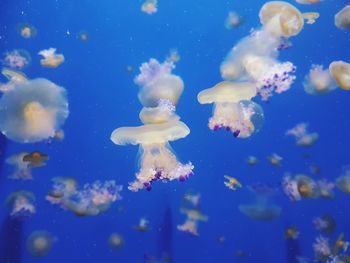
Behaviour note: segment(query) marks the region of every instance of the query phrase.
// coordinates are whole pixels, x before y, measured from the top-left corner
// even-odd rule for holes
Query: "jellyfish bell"
[[[329,65],[329,69],[330,73],[335,80],[338,86],[343,89],[346,90],[350,90],[350,63],[349,63],[342,61],[334,61]]]
[[[297,183],[298,190],[302,198],[315,198],[319,197],[319,190],[317,184],[309,177],[305,175],[297,175],[295,178],[295,179]]]
[[[109,238],[108,241],[109,247],[113,249],[120,249],[124,244],[124,240],[123,236],[119,235],[121,234],[116,233],[112,233]]]
[[[337,86],[328,69],[324,70],[322,65],[312,65],[308,75],[306,76],[305,77],[303,84],[305,92],[312,95],[318,95],[325,94],[332,91],[337,88]]]
[[[63,123],[69,114],[66,96],[66,90],[48,80],[39,78],[24,82],[16,83],[13,89],[5,93],[0,100],[0,130],[7,138],[20,143],[27,143],[38,142],[53,136]]]
[[[345,193],[350,194],[350,174],[344,174],[346,175],[339,176],[336,180],[336,185],[341,191]]]
[[[350,29],[350,5],[347,5],[335,15],[335,23],[336,27],[340,28],[341,29]]]
[[[17,30],[18,34],[20,34],[23,38],[27,39],[35,37],[37,34],[37,29],[33,26],[27,23],[22,23],[17,26]]]
[[[29,191],[19,191],[11,193],[8,197],[7,196],[6,203],[7,207],[11,210],[10,214],[12,217],[21,218],[25,218],[29,217],[35,213],[36,211],[35,204],[34,206],[35,201],[35,197],[33,193]]]
[[[27,248],[28,253],[32,256],[35,257],[40,257],[47,256],[50,251],[52,248],[53,244],[55,241],[55,239],[52,234],[44,230],[40,231],[35,231],[31,233],[26,242]]]
[[[64,54],[56,54],[56,48],[50,48],[48,49],[39,51],[39,53],[37,53],[43,57],[44,58],[40,60],[40,64],[44,67],[51,68],[55,68],[62,64],[63,63],[65,59],[63,55]]]
[[[305,12],[307,13],[302,13],[302,16],[305,20],[307,25],[308,24],[314,24],[316,21],[320,16],[321,15],[317,12]]]
[[[297,35],[302,29],[304,24],[304,20],[301,13],[297,8],[290,4],[286,2],[282,1],[271,1],[264,4],[259,13],[260,22],[264,25],[264,29],[274,35],[288,37]]]
[[[329,215],[330,214],[326,214],[321,216],[320,217],[314,218],[313,222],[317,230],[318,230],[326,234],[330,234],[334,232],[336,228],[336,222],[333,216]]]
[[[139,115],[140,120],[145,124],[154,124],[167,122],[172,121],[177,121],[181,118],[176,114],[175,113],[175,106],[168,100],[160,100],[157,107],[144,107],[141,111]]]
[[[46,165],[45,160],[46,162],[49,158],[50,157],[46,154],[39,151],[34,151],[30,153],[23,156],[23,162],[27,163],[28,166],[33,167],[41,167]]]

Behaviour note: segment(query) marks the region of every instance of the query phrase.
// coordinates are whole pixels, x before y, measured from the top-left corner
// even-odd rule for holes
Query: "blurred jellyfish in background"
[[[78,32],[77,37],[77,38],[83,42],[85,42],[89,40],[90,38],[89,33],[86,31],[85,30]]]
[[[16,83],[28,81],[26,76],[23,72],[17,71],[7,68],[3,68],[1,72],[7,79],[9,81],[6,83],[0,83],[0,93],[5,93],[13,89],[14,88]]]
[[[316,4],[320,3],[321,0],[296,0],[297,3],[302,4]]]
[[[350,29],[350,5],[347,5],[335,15],[335,25],[340,29]]]
[[[242,21],[242,19],[236,12],[232,11],[230,11],[225,21],[225,27],[228,29],[232,29],[237,27],[241,25]]]
[[[254,156],[248,156],[248,158],[246,160],[247,164],[251,165],[252,166],[256,165],[258,163],[258,159]]]
[[[151,15],[157,12],[158,11],[157,6],[157,0],[147,0],[142,4],[141,9],[141,11],[150,15]]]
[[[283,159],[283,157],[282,157],[276,153],[273,153],[267,156],[267,160],[269,161],[271,165],[276,166],[281,166],[281,162]]]
[[[306,12],[308,13],[303,13],[302,15],[305,20],[306,24],[314,24],[319,17],[320,17],[320,14],[317,12]]]
[[[336,227],[336,222],[332,215],[326,214],[319,217],[317,217],[313,219],[313,223],[316,229],[321,232],[325,234],[331,234],[335,231]]]
[[[149,222],[150,221],[145,218],[146,217],[141,217],[139,221],[138,225],[134,226],[133,228],[138,231],[141,232],[145,232],[150,230]]]
[[[335,80],[338,86],[343,89],[346,90],[350,90],[350,63],[349,63],[342,61],[334,61],[329,65],[329,69],[330,73]]]
[[[294,240],[298,239],[298,238],[300,234],[300,233],[297,228],[296,226],[291,226],[286,228],[284,236],[285,236],[285,239],[294,239]]]
[[[7,197],[6,202],[7,207],[10,209],[10,216],[18,218],[25,218],[23,219],[30,217],[36,212],[35,204],[35,197],[33,193],[28,191],[18,191],[12,193]]]
[[[305,92],[311,95],[320,95],[328,93],[332,91],[337,88],[337,85],[331,75],[328,69],[323,69],[323,65],[312,65],[308,75],[305,78],[303,83]]]
[[[20,143],[29,143],[38,142],[54,136],[56,132],[64,122],[69,115],[68,104],[66,96],[66,90],[62,87],[58,86],[49,80],[40,78],[21,82],[15,82],[13,88],[5,93],[0,99],[0,130],[7,138]]]
[[[23,155],[23,160],[26,164],[27,162],[28,167],[41,167],[46,165],[45,161],[49,160],[49,156],[46,154],[39,151],[34,151],[30,153],[29,153],[24,156]]]
[[[123,236],[117,233],[112,233],[109,238],[108,241],[109,247],[113,249],[120,249],[124,244],[124,240]]]
[[[29,65],[31,61],[31,57],[29,53],[25,50],[21,49],[16,49],[5,53],[4,60],[3,58],[2,63],[3,65],[12,69],[21,70]]]
[[[206,89],[200,92],[197,97],[200,104],[210,104],[214,103],[214,110],[213,115],[209,120],[208,126],[210,129],[215,131],[223,128],[232,133],[234,137],[242,138],[246,138],[252,135],[253,133],[258,131],[262,125],[264,118],[263,110],[259,105],[249,100],[256,95],[256,88],[251,82],[236,82],[224,81],[219,83],[212,88]]]
[[[166,62],[170,63],[174,63],[174,64],[180,61],[181,57],[178,52],[177,49],[171,49],[168,55],[165,60]]]
[[[11,179],[13,179],[18,180],[16,179],[25,180],[32,180],[33,178],[31,173],[31,169],[32,168],[28,167],[28,163],[24,162],[23,159],[28,153],[26,152],[20,152],[22,153],[15,154],[11,156],[6,159],[6,163],[12,166],[14,166],[14,172],[7,176]]]
[[[317,141],[319,137],[318,133],[309,133],[307,129],[308,128],[308,124],[306,123],[300,123],[293,127],[293,128],[286,131],[286,135],[292,136],[295,137],[296,141],[296,144],[299,146],[311,146]]]
[[[53,189],[48,194],[46,198],[50,203],[58,205],[62,208],[73,212],[78,216],[94,216],[109,209],[112,203],[122,198],[119,193],[122,189],[122,186],[116,185],[115,181],[107,181],[103,182],[97,181],[91,184],[85,184],[82,189],[77,189],[77,184],[75,180],[70,178],[63,178],[59,177],[53,179]]]
[[[345,193],[350,194],[350,166],[348,165],[344,167],[343,167],[341,175],[337,178],[335,183],[338,188]]]
[[[27,239],[26,244],[28,253],[32,256],[35,257],[42,257],[47,256],[49,252],[50,252],[55,241],[56,241],[54,236],[50,233],[44,230],[40,230],[42,231],[35,231],[31,233]]]
[[[65,59],[63,55],[64,54],[56,54],[56,48],[51,48],[43,50],[42,50],[37,53],[43,57],[44,58],[40,60],[40,64],[44,67],[51,68],[56,68],[63,63]]]
[[[315,242],[313,244],[313,249],[315,254],[315,258],[320,261],[322,262],[326,262],[329,256],[331,256],[331,247],[329,241],[329,239],[324,237],[321,234],[320,236],[316,238]]]
[[[327,180],[323,179],[319,180],[318,179],[317,183],[319,191],[319,196],[323,198],[329,199],[333,199],[335,196],[333,192],[335,185],[333,182],[328,182]]]
[[[242,188],[242,186],[240,182],[235,178],[227,175],[224,175],[224,177],[227,181],[224,182],[224,185],[231,190],[237,190],[237,188]]]
[[[208,220],[208,216],[204,215],[198,208],[189,208],[191,209],[185,208],[180,208],[181,213],[186,215],[187,216],[186,221],[181,225],[177,225],[177,229],[184,232],[187,232],[195,236],[199,236],[198,228],[198,224],[199,220],[204,222]]]
[[[184,198],[183,196],[184,200],[185,201],[191,204],[192,206],[197,207],[199,205],[201,197],[201,195],[202,194],[198,193],[195,194],[190,191],[186,193],[185,192]]]
[[[37,29],[33,26],[27,23],[22,23],[17,26],[17,31],[20,36],[26,39],[29,39],[35,37],[37,34]]]

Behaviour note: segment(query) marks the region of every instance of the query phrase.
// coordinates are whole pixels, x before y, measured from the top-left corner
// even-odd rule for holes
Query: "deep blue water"
[[[201,262],[259,262],[290,263],[295,261],[287,261],[287,243],[284,237],[285,227],[291,224],[298,226],[301,235],[297,241],[301,255],[313,258],[312,244],[318,233],[311,222],[313,218],[324,213],[332,213],[338,224],[332,239],[342,232],[350,238],[349,221],[350,217],[349,196],[337,190],[335,200],[304,200],[293,204],[280,190],[273,200],[283,208],[280,218],[270,222],[255,221],[244,216],[237,208],[240,203],[248,203],[254,199],[247,189],[231,191],[223,185],[223,174],[229,174],[237,178],[244,186],[257,182],[278,186],[285,171],[296,173],[309,173],[309,164],[318,163],[322,173],[314,176],[334,181],[343,166],[350,163],[349,156],[350,143],[349,136],[350,121],[349,92],[339,89],[324,96],[310,96],[304,92],[302,82],[312,63],[327,65],[334,60],[350,61],[350,33],[334,27],[334,16],[347,2],[339,0],[326,0],[316,5],[298,5],[301,11],[316,11],[322,15],[314,25],[306,25],[298,36],[291,38],[294,47],[280,53],[279,60],[292,61],[297,67],[297,79],[290,90],[280,95],[276,95],[267,103],[254,99],[262,105],[265,115],[265,122],[260,132],[247,139],[235,139],[224,131],[214,133],[207,128],[207,121],[212,111],[211,105],[201,105],[196,101],[198,92],[221,81],[219,66],[230,49],[253,28],[260,27],[258,16],[260,7],[266,2],[261,0],[231,1],[218,0],[214,1],[159,0],[158,12],[151,16],[140,12],[141,1],[103,0],[99,1],[85,0],[66,1],[62,0],[0,0],[0,53],[20,47],[32,54],[32,64],[24,71],[29,78],[44,77],[66,88],[68,92],[70,115],[63,127],[67,137],[61,142],[28,144],[19,144],[0,138],[0,221],[0,241],[7,243],[7,252],[14,255],[14,262],[84,262],[120,262],[131,263],[142,262],[145,253],[159,258],[163,249],[169,249],[174,263]],[[134,178],[138,148],[134,146],[117,147],[110,140],[110,134],[116,127],[140,125],[138,116],[141,106],[137,98],[138,88],[133,81],[141,64],[153,57],[162,62],[171,48],[176,48],[182,58],[173,72],[184,79],[185,88],[176,111],[191,130],[190,136],[171,144],[181,161],[191,160],[195,167],[195,175],[185,182],[156,183],[151,192],[143,191],[132,193],[126,186]],[[115,180],[124,187],[121,200],[114,203],[108,211],[95,217],[78,217],[46,202],[45,197],[51,186],[51,178],[57,176],[73,176],[82,184],[99,180]],[[2,161],[15,152],[41,150],[51,156],[47,166],[33,171],[34,181],[14,181],[6,178],[12,169]],[[210,220],[199,224],[200,237],[194,237],[177,230],[176,226],[184,221],[185,216],[179,212],[183,196],[189,189],[202,194],[201,209]],[[37,213],[31,218],[18,224],[15,232],[5,204],[6,195],[21,189],[33,191],[36,196]],[[25,240],[31,232],[43,228],[58,238],[48,256],[39,259],[31,257],[25,249]],[[320,138],[312,148],[298,148],[292,139],[285,136],[285,131],[300,122],[308,122],[311,130],[319,133]],[[52,46],[65,55],[66,61],[55,70],[40,67],[38,51]],[[27,21],[38,29],[37,37],[29,40],[21,38],[16,31],[16,25]],[[244,16],[244,22],[238,29],[228,30],[223,26],[227,13],[232,10]],[[112,232],[119,232],[125,239],[125,246],[117,251],[111,250],[106,242]],[[141,233],[131,229],[143,215],[150,220],[150,232]],[[281,167],[273,167],[266,160],[266,156],[275,152],[284,158]],[[244,161],[250,155],[255,155],[261,162],[251,168]],[[89,41],[81,42],[75,35],[82,30],[89,32]],[[248,254],[245,258],[237,259],[234,252],[240,249]],[[126,71],[126,65],[133,65],[134,71],[130,73]],[[217,239],[224,234],[226,240],[222,245]],[[125,208],[124,215],[118,211],[119,205]],[[310,159],[302,158],[309,153]]]

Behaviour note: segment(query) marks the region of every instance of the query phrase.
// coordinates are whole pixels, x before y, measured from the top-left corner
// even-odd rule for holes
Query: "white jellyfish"
[[[177,229],[181,231],[189,233],[195,236],[199,236],[198,227],[198,222],[201,221],[205,222],[208,221],[208,216],[203,214],[199,209],[195,208],[190,209],[186,208],[180,208],[180,212],[186,215],[187,217],[184,223],[180,225],[177,226]]]
[[[245,138],[250,136],[259,129],[263,121],[263,112],[260,106],[249,100],[256,95],[256,89],[253,83],[247,82],[234,82],[224,81],[219,83],[212,88],[206,89],[200,92],[197,97],[200,104],[208,104],[215,103],[213,115],[209,120],[209,129],[216,130],[223,128],[233,133],[234,137]]]
[[[21,70],[29,65],[31,61],[31,57],[28,51],[21,49],[15,49],[15,50],[8,52],[5,53],[5,56],[2,62],[4,65],[13,69]]]
[[[141,11],[150,15],[151,15],[157,12],[158,11],[157,8],[157,0],[147,0],[142,4],[141,9]]]
[[[314,132],[312,133],[308,132],[307,127],[308,129],[308,124],[306,123],[300,123],[293,127],[293,128],[286,131],[286,135],[289,135],[295,137],[296,141],[296,144],[299,146],[311,146],[317,141],[319,137],[318,133]]]
[[[11,193],[6,200],[6,204],[11,211],[10,214],[13,217],[22,218],[26,218],[32,216],[35,212],[36,214],[35,201],[35,197],[33,193],[28,191],[19,191]]]
[[[344,89],[345,90],[350,90],[350,63],[349,63],[342,61],[333,61],[329,66],[329,70],[332,76],[335,80],[340,88]]]
[[[347,5],[335,15],[335,23],[336,27],[340,28],[341,29],[350,29],[350,5]]]
[[[22,23],[24,24],[19,24],[17,27],[17,31],[23,38],[27,39],[35,37],[37,35],[37,31],[35,27],[27,23]]]
[[[303,83],[305,92],[312,95],[319,95],[327,93],[332,91],[337,88],[337,86],[328,69],[323,69],[323,65],[312,65],[308,75],[305,78]]]
[[[9,91],[13,89],[15,85],[15,83],[27,81],[27,77],[26,76],[23,72],[17,71],[7,68],[3,68],[1,72],[8,80],[8,82],[6,83],[0,83],[0,93],[4,93]]]
[[[62,64],[63,63],[65,59],[63,55],[64,54],[56,54],[56,48],[48,48],[50,49],[41,50],[38,54],[44,57],[40,60],[40,64],[44,67],[51,68],[55,68]]]
[[[14,87],[3,95],[0,100],[0,131],[8,138],[17,142],[26,143],[37,142],[54,136],[56,132],[64,122],[69,115],[67,98],[65,89],[46,79],[36,79],[14,83]]]
[[[29,153],[25,152],[23,152],[13,155],[6,159],[6,163],[10,165],[15,166],[14,172],[9,176],[9,178],[14,179],[28,180],[32,180],[31,168],[28,165],[28,163],[23,161],[24,156],[25,156]]]

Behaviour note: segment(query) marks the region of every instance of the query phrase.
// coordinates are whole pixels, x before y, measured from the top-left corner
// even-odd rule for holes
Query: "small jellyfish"
[[[148,221],[145,217],[141,217],[139,221],[138,225],[133,227],[134,229],[140,232],[144,232],[149,231],[150,227],[149,226],[149,219]]]
[[[15,166],[14,172],[9,176],[10,179],[31,180],[33,179],[31,172],[31,168],[27,166],[29,164],[23,161],[23,157],[27,155],[29,153],[25,152],[22,152],[14,155],[13,155],[6,159],[6,163],[10,165]]]
[[[350,63],[349,63],[342,61],[334,61],[329,65],[329,69],[330,73],[335,80],[338,86],[343,89],[346,90],[350,90]]]
[[[335,25],[340,29],[350,29],[350,5],[347,5],[335,15]]]
[[[242,138],[246,138],[252,135],[253,133],[258,131],[262,125],[264,117],[262,108],[257,104],[249,100],[256,95],[256,89],[253,83],[245,82],[234,82],[224,81],[219,83],[212,88],[206,89],[200,92],[197,97],[200,104],[210,104],[214,103],[214,110],[213,115],[209,120],[208,125],[210,129],[215,131],[223,128],[232,133],[235,137]]]
[[[111,140],[118,145],[123,145],[130,144],[135,145],[140,144],[140,169],[136,176],[136,180],[129,185],[129,190],[133,191],[137,191],[141,189],[151,190],[153,182],[160,180],[163,181],[170,181],[175,180],[184,181],[190,177],[193,173],[192,171],[194,167],[191,162],[184,164],[178,161],[176,156],[171,149],[168,141],[174,141],[186,137],[190,132],[189,128],[182,122],[177,120],[171,120],[171,121],[153,124],[147,124],[137,127],[125,127],[114,130],[111,136]]]
[[[59,131],[55,131],[55,133],[53,137],[53,139],[55,139],[57,141],[63,141],[65,137],[65,132],[62,130],[57,130]]]
[[[189,233],[195,236],[199,236],[198,229],[198,225],[197,221],[186,219],[186,221],[182,224],[177,226],[177,229],[180,231]]]
[[[299,191],[297,181],[289,175],[285,175],[283,178],[282,183],[282,187],[284,192],[291,201],[299,201],[303,198],[302,197]]]
[[[63,55],[64,54],[56,54],[56,48],[48,48],[50,49],[41,50],[38,54],[44,57],[40,60],[40,64],[44,67],[51,68],[56,68],[63,63],[65,59]]]
[[[299,146],[311,146],[317,141],[319,137],[318,133],[309,133],[307,129],[308,128],[308,124],[306,123],[300,123],[291,129],[287,130],[285,134],[288,135],[295,137],[296,140],[296,144]]]
[[[141,9],[141,11],[150,15],[151,15],[157,12],[158,11],[157,6],[157,0],[147,0],[142,4]]]
[[[240,211],[241,212],[248,217],[255,220],[261,220],[266,221],[273,220],[279,217],[281,213],[281,207],[278,206],[274,204],[270,204],[266,202],[256,202],[258,203],[251,204],[239,205],[239,207],[238,207]]]
[[[275,153],[270,154],[272,155],[267,156],[268,161],[274,166],[281,166],[281,162],[283,159],[284,158]]]
[[[127,65],[126,67],[126,71],[130,73],[134,71],[134,67],[131,65]]]
[[[50,202],[52,204],[56,204],[63,205],[65,198],[71,195],[75,192],[77,191],[78,185],[77,181],[73,178],[67,177],[54,177],[52,180],[53,183],[52,190],[50,190],[46,197],[46,200]]]
[[[21,49],[16,49],[12,51],[10,51],[5,53],[4,59],[2,61],[3,65],[10,68],[18,70],[21,70],[29,65],[31,61],[31,57],[29,53],[25,50]]]
[[[189,192],[184,195],[184,200],[192,205],[192,206],[197,207],[199,205],[201,197],[201,193],[193,194],[190,192]]]
[[[291,239],[295,240],[298,239],[300,233],[296,227],[295,226],[292,226],[288,227],[285,231],[285,239]]]
[[[185,221],[182,225],[177,225],[177,229],[184,232],[187,232],[195,236],[199,236],[198,229],[198,224],[199,220],[204,222],[208,220],[208,216],[204,215],[200,210],[195,208],[191,209],[185,208],[180,208],[180,212],[187,215],[187,217]]]
[[[232,190],[237,190],[237,188],[241,188],[242,186],[241,184],[237,179],[227,175],[223,175],[225,176],[223,177],[229,181],[224,182],[225,186]]]
[[[40,230],[42,231],[35,231],[31,233],[26,242],[27,250],[30,255],[34,257],[40,257],[47,256],[49,252],[50,252],[55,241],[55,240],[54,236],[50,233],[44,230]]]
[[[301,175],[296,175],[295,178],[297,184],[297,188],[301,197],[304,198],[318,198],[320,193],[319,192],[319,187],[317,183],[312,179],[309,177],[305,175],[299,174]]]
[[[348,166],[346,166],[343,171],[342,175],[337,178],[335,183],[338,188],[345,193],[350,194],[350,167]]]
[[[328,180],[323,179],[316,182],[317,184],[318,189],[319,193],[319,196],[323,198],[332,199],[335,197],[333,190],[335,186],[335,184],[331,182],[326,181]]]
[[[34,206],[35,201],[35,197],[33,193],[28,191],[18,191],[12,193],[7,197],[6,202],[7,207],[11,210],[10,214],[12,217],[21,218],[26,218],[32,216],[36,211],[35,204]]]
[[[20,143],[29,143],[38,142],[54,136],[56,132],[64,122],[69,115],[67,98],[65,89],[46,79],[38,79],[40,78],[21,82],[14,83],[13,89],[5,93],[0,99],[0,130],[7,138]]]
[[[124,244],[124,240],[123,236],[117,233],[112,233],[109,238],[108,241],[109,247],[113,249],[120,249]]]
[[[326,214],[325,215],[318,217],[317,217],[313,219],[313,223],[315,227],[318,231],[320,231],[325,234],[330,234],[334,232],[336,228],[336,222],[333,216]]]
[[[89,36],[88,32],[86,31],[81,31],[77,34],[77,38],[83,42],[84,42],[88,41],[90,37]]]
[[[46,154],[39,151],[34,151],[30,153],[23,156],[23,162],[27,163],[28,167],[41,167],[46,165],[45,160],[46,162],[49,158],[50,157]]]
[[[242,19],[236,12],[232,11],[230,12],[229,12],[227,17],[225,21],[225,26],[227,29],[231,29],[236,28],[241,25],[242,21]]]
[[[33,26],[27,23],[22,23],[24,24],[19,24],[17,27],[17,31],[23,38],[27,39],[35,37],[37,34],[37,29]]]
[[[171,49],[168,56],[166,57],[165,61],[170,63],[174,63],[174,64],[180,61],[181,58],[177,50],[178,49]]]
[[[8,80],[10,84],[12,84],[11,88],[12,90],[15,83],[24,82],[28,80],[26,75],[22,72],[14,70],[7,68],[3,68],[1,72],[1,74],[5,76]]]
[[[296,0],[297,3],[302,4],[316,4],[320,3],[321,0]]]
[[[305,92],[312,95],[318,95],[325,94],[332,91],[337,88],[337,86],[328,69],[323,69],[323,65],[312,65],[308,75],[306,75],[303,84]]]
[[[323,262],[327,260],[327,259],[331,254],[331,249],[329,241],[329,239],[324,237],[321,234],[320,236],[316,238],[315,242],[313,244],[313,248],[315,255],[315,257],[319,260]]]
[[[338,254],[341,249],[344,253],[345,252],[348,250],[350,243],[347,241],[345,241],[345,237],[344,233],[341,233],[338,237],[335,243],[334,250],[334,254]]]
[[[306,21],[306,24],[314,24],[316,21],[320,16],[321,15],[317,12],[305,12],[307,13],[303,13],[302,16]]]
[[[246,160],[247,164],[251,165],[252,166],[256,165],[258,163],[258,159],[254,156],[248,156],[248,158]]]

